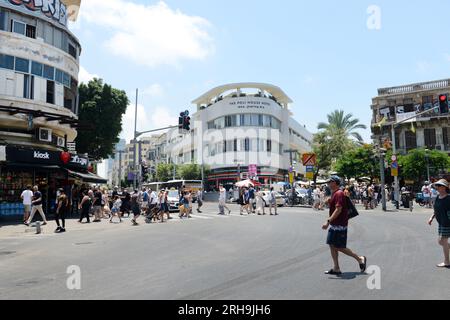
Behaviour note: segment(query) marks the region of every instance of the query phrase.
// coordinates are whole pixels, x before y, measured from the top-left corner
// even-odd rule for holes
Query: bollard
[[[41,232],[41,225],[39,221],[37,222],[36,223],[36,234],[40,234]]]

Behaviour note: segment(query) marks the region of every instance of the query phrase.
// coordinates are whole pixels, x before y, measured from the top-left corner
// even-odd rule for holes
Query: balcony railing
[[[401,86],[385,88],[378,89],[378,95],[383,95],[402,94],[416,92],[416,91],[431,90],[446,88],[450,87],[450,79],[441,80],[428,82],[426,82],[413,84]]]

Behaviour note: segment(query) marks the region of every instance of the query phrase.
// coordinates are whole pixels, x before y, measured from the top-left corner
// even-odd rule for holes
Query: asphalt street
[[[63,234],[45,233],[41,235],[26,234],[3,238],[0,227],[0,299],[187,299],[250,300],[271,299],[450,299],[450,270],[435,268],[436,264],[443,261],[442,250],[437,244],[437,226],[428,227],[427,222],[430,212],[400,212],[360,211],[361,215],[351,221],[348,246],[358,254],[367,256],[369,266],[379,266],[381,273],[381,289],[370,290],[367,285],[371,274],[360,274],[358,264],[350,258],[341,256],[341,268],[344,273],[341,277],[329,276],[324,274],[332,265],[328,247],[325,243],[327,233],[321,229],[328,213],[305,208],[279,208],[279,216],[240,216],[236,205],[231,216],[218,216],[217,204],[204,205],[203,214],[195,214],[193,219],[173,219],[169,223],[148,225],[143,222],[134,228],[128,219],[122,224],[109,224],[106,220],[92,228],[78,228]],[[81,290],[69,290],[66,283],[69,276],[67,268],[73,265],[79,266],[81,273]],[[44,228],[54,228],[53,222]]]

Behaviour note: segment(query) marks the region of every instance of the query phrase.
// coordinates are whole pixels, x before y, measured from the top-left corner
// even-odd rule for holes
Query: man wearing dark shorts
[[[348,219],[349,221],[346,199],[343,191],[339,189],[341,181],[338,176],[332,176],[328,181],[328,185],[332,193],[329,205],[329,215],[330,217],[322,227],[323,231],[328,229],[327,243],[330,247],[331,255],[334,263],[334,267],[324,273],[334,275],[341,275],[342,273],[339,266],[338,256],[340,252],[354,258],[358,262],[361,272],[365,272],[367,263],[367,257],[357,255],[347,248],[347,237]]]

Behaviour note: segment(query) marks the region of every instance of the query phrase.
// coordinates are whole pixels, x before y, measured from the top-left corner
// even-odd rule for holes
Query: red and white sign
[[[303,166],[315,166],[316,164],[316,155],[312,153],[305,153],[307,154],[303,154],[302,158],[303,162]]]

